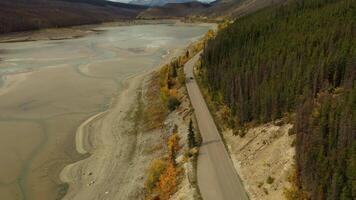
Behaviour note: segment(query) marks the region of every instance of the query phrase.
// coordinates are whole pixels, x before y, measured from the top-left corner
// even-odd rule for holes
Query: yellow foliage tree
[[[170,96],[175,97],[177,97],[177,92],[178,94],[177,89],[174,88],[170,90]]]
[[[170,137],[168,140],[167,145],[168,149],[168,153],[169,157],[173,164],[175,164],[175,160],[176,154],[179,150],[179,142],[180,138],[178,134],[177,135],[176,133],[171,136]]]
[[[160,177],[167,167],[167,162],[163,160],[159,159],[152,161],[149,169],[147,173],[147,177],[145,185],[147,190],[150,192],[152,192],[156,186],[160,178]]]

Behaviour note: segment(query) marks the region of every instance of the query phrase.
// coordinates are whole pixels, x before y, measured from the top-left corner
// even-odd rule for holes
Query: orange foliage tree
[[[169,163],[166,170],[160,177],[158,184],[159,191],[161,192],[161,196],[160,194],[161,199],[169,199],[169,196],[175,191],[177,184],[177,174],[178,174],[176,169],[172,162],[169,162]]]
[[[180,138],[178,134],[174,133],[176,134],[174,134],[169,138],[167,143],[168,151],[168,155],[170,159],[171,160],[173,165],[175,165],[175,162],[176,154],[179,150],[179,142]]]

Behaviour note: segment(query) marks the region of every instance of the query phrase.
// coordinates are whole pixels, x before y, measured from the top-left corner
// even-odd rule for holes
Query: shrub
[[[179,142],[180,138],[178,134],[177,135],[176,133],[169,137],[169,138],[167,142],[168,151],[168,155],[173,164],[175,165],[175,163],[176,155],[179,150]]]
[[[164,172],[159,178],[158,186],[161,193],[160,197],[163,199],[169,199],[169,196],[176,190],[177,184],[177,177],[178,173],[173,163],[169,163],[166,170]]]
[[[272,184],[274,182],[274,178],[270,176],[269,176],[266,181],[268,184]]]
[[[178,70],[178,82],[181,84],[179,85],[184,85],[186,80],[185,74],[184,73],[183,68],[182,68]]]
[[[161,175],[165,170],[167,168],[167,164],[165,161],[158,159],[160,160],[156,160],[152,161],[149,169],[147,173],[148,173],[145,185],[146,185],[146,189],[151,192],[155,187],[159,180]]]
[[[180,101],[175,97],[169,97],[168,100],[167,105],[169,110],[172,111],[179,107],[180,103]]]
[[[247,134],[247,131],[245,127],[243,127],[238,131],[238,135],[242,138]]]
[[[294,127],[290,128],[288,131],[288,135],[290,136],[296,134],[296,131]]]

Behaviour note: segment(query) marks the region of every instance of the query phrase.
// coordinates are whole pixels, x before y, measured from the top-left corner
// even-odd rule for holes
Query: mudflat
[[[139,77],[158,66],[164,57],[172,54],[175,49],[184,47],[207,31],[210,26],[184,25],[139,25],[135,26],[101,27],[97,30],[100,34],[87,35],[81,38],[62,40],[46,40],[21,42],[1,43],[0,50],[0,139],[0,199],[61,199],[68,186],[59,179],[59,175],[65,166],[76,161],[89,157],[89,153],[79,154],[94,151],[90,140],[85,141],[81,151],[77,152],[76,139],[76,134],[79,127],[91,118],[101,121],[106,120],[99,125],[95,125],[100,132],[108,130],[110,123],[119,123],[121,110],[112,106],[117,105],[123,108],[129,108],[130,100],[135,97],[141,78],[131,78],[135,80],[131,85],[127,83],[128,77]],[[75,177],[67,175],[67,182],[74,181]],[[110,113],[101,117],[100,112]],[[100,120],[92,117],[96,115],[100,116]],[[111,137],[105,137],[109,142]],[[126,96],[121,95],[125,91]],[[121,128],[114,126],[117,130]]]

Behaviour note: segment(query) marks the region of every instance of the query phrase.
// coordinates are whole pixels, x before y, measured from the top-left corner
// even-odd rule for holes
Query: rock
[[[198,152],[198,148],[196,147],[193,148],[188,151],[192,154],[197,154]]]
[[[184,155],[181,155],[177,157],[176,160],[177,163],[182,163],[184,160]]]

